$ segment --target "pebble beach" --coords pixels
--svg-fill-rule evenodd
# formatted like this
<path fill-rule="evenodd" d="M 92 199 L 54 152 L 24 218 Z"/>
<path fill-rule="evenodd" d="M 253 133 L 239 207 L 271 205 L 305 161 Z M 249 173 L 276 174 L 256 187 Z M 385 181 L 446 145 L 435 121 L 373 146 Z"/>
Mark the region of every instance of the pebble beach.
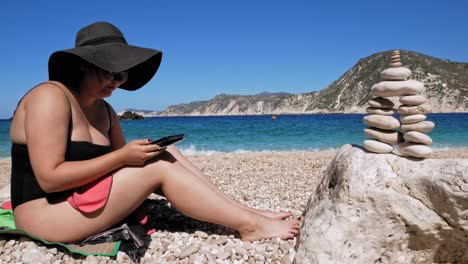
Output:
<path fill-rule="evenodd" d="M 142 263 L 291 263 L 295 255 L 296 238 L 285 241 L 277 239 L 270 239 L 252 242 L 243 242 L 235 231 L 219 226 L 198 221 L 184 216 L 174 209 L 163 197 L 152 195 L 149 202 L 150 222 L 157 231 L 151 235 L 151 243 L 145 253 L 138 259 L 132 259 L 123 252 L 119 252 L 116 258 L 93 256 L 86 257 L 72 254 L 61 248 L 47 247 L 26 237 L 12 236 L 0 236 L 0 263 L 131 263 L 132 261 Z M 205 173 L 210 176 L 219 188 L 239 202 L 255 208 L 279 211 L 292 211 L 296 219 L 300 217 L 307 203 L 309 197 L 317 187 L 327 166 L 334 156 L 334 151 L 320 152 L 258 152 L 236 153 L 217 153 L 210 155 L 192 155 L 188 158 Z M 434 151 L 432 158 L 444 159 L 449 158 L 468 159 L 468 150 L 450 150 L 448 151 Z M 0 188 L 9 183 L 11 162 L 7 159 L 0 159 Z"/>

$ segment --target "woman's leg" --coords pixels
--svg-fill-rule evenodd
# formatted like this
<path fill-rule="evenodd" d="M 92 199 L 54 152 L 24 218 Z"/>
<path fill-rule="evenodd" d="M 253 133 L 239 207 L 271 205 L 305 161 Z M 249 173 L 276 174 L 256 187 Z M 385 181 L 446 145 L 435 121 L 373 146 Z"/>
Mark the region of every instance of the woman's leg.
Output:
<path fill-rule="evenodd" d="M 53 241 L 76 241 L 102 231 L 119 222 L 139 206 L 154 189 L 161 186 L 166 196 L 173 206 L 186 215 L 201 220 L 226 226 L 238 230 L 243 240 L 256 240 L 264 238 L 277 237 L 284 239 L 291 238 L 298 232 L 299 222 L 295 220 L 278 220 L 269 218 L 238 207 L 229 202 L 212 189 L 197 176 L 187 169 L 169 153 L 160 154 L 159 159 L 141 168 L 131 167 L 123 168 L 114 174 L 113 184 L 109 198 L 105 207 L 97 212 L 84 215 L 74 209 L 66 202 L 62 202 L 55 204 L 48 204 L 45 199 L 34 200 L 18 206 L 15 211 L 15 215 L 17 227 L 25 229 L 45 239 Z"/>
<path fill-rule="evenodd" d="M 210 178 L 202 172 L 189 161 L 175 146 L 172 145 L 167 148 L 167 151 L 171 154 L 189 170 L 196 175 L 208 185 L 212 189 L 220 195 L 222 196 L 230 202 L 244 209 L 275 219 L 285 219 L 293 215 L 291 212 L 275 212 L 257 209 L 246 206 L 236 201 L 227 195 L 223 192 L 214 184 Z"/>

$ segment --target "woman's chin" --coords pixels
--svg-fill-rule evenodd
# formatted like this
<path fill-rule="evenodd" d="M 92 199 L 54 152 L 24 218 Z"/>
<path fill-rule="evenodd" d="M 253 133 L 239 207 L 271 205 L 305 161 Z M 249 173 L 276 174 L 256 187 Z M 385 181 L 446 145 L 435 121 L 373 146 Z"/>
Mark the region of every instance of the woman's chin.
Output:
<path fill-rule="evenodd" d="M 108 97 L 112 95 L 112 93 L 117 89 L 113 87 L 107 87 L 103 90 L 103 94 L 107 95 L 104 97 Z"/>
<path fill-rule="evenodd" d="M 101 99 L 102 98 L 110 97 L 112 95 L 113 91 L 111 91 L 105 90 L 107 91 L 103 91 L 100 95 Z"/>

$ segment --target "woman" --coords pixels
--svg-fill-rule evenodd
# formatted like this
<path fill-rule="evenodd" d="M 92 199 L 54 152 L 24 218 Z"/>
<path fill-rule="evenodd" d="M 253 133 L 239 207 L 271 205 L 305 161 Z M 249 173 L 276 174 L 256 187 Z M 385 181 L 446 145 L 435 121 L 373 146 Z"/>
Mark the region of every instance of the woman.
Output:
<path fill-rule="evenodd" d="M 120 30 L 107 22 L 97 22 L 80 30 L 77 35 L 75 48 L 53 53 L 49 60 L 49 73 L 51 81 L 39 85 L 26 94 L 19 103 L 11 124 L 10 134 L 12 142 L 12 201 L 16 226 L 50 241 L 70 242 L 80 240 L 109 228 L 121 221 L 141 205 L 152 192 L 160 187 L 173 206 L 183 213 L 193 218 L 230 227 L 238 231 L 243 239 L 249 241 L 272 237 L 291 238 L 298 233 L 299 221 L 288 218 L 291 213 L 277 213 L 249 208 L 238 203 L 224 194 L 200 171 L 196 168 L 173 146 L 163 150 L 146 139 L 136 140 L 126 144 L 116 113 L 103 99 L 110 96 L 115 89 L 137 90 L 149 81 L 158 69 L 162 56 L 160 51 L 128 45 Z M 99 191 L 98 200 L 87 204 L 90 193 Z"/>

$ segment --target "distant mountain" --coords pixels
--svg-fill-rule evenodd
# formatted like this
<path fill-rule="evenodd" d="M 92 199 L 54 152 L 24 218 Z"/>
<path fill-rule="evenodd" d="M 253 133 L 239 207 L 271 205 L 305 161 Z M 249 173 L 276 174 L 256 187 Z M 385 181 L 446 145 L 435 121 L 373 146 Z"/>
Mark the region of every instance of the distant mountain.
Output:
<path fill-rule="evenodd" d="M 270 93 L 266 92 L 255 95 L 235 95 L 221 94 L 208 101 L 200 101 L 170 106 L 165 111 L 154 114 L 164 116 L 187 115 L 245 115 L 268 114 L 307 113 L 328 113 L 332 112 L 349 113 L 363 113 L 367 105 L 367 101 L 371 98 L 370 89 L 373 85 L 381 81 L 380 72 L 389 67 L 389 59 L 392 51 L 384 51 L 359 60 L 355 65 L 346 72 L 337 80 L 322 90 L 314 92 L 300 94 L 278 93 Z M 419 53 L 400 50 L 402 63 L 411 70 L 413 74 L 410 78 L 424 82 L 426 89 L 423 95 L 428 98 L 434 112 L 468 112 L 468 63 L 460 63 L 436 58 Z"/>
<path fill-rule="evenodd" d="M 440 59 L 414 52 L 405 51 L 401 51 L 401 59 L 403 64 L 412 71 L 411 79 L 422 81 L 425 85 L 426 89 L 423 94 L 428 98 L 434 112 L 468 112 L 468 63 L 458 63 Z M 381 81 L 380 72 L 389 67 L 389 59 L 391 51 L 378 53 L 362 59 L 336 81 L 318 93 L 317 97 L 314 103 L 309 106 L 306 110 L 321 109 L 330 111 L 347 112 L 363 112 L 371 96 L 370 91 L 371 86 Z"/>
<path fill-rule="evenodd" d="M 286 96 L 291 95 L 291 93 L 281 92 L 272 93 L 268 92 L 264 92 L 260 93 L 254 96 Z"/>
<path fill-rule="evenodd" d="M 284 93 L 263 93 L 255 95 L 235 95 L 221 94 L 208 101 L 197 101 L 185 104 L 181 104 L 168 107 L 165 111 L 159 113 L 158 115 L 168 115 L 172 116 L 183 115 L 251 115 L 269 113 L 273 112 L 280 108 L 284 98 L 290 97 L 290 94 Z"/>

